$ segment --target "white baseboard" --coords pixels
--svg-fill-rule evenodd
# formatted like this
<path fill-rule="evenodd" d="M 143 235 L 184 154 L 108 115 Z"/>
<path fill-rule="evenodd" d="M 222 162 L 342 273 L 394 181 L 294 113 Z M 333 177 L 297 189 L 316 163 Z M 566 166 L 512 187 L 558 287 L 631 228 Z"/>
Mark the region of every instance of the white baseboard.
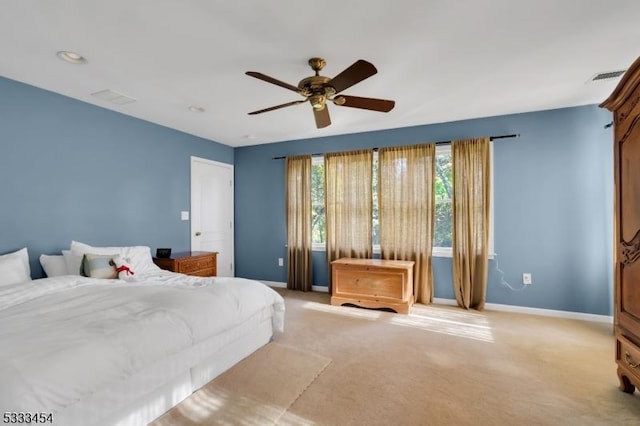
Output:
<path fill-rule="evenodd" d="M 513 305 L 486 303 L 484 308 L 488 310 L 538 315 L 561 318 L 582 320 L 603 323 L 613 324 L 613 316 L 592 314 L 568 311 L 553 310 L 547 309 L 526 307 Z M 437 304 L 457 306 L 457 303 L 455 299 L 434 298 L 434 303 Z M 260 280 L 263 283 L 271 287 L 286 288 L 286 283 Z M 328 286 L 312 286 L 312 291 L 328 293 Z"/>
<path fill-rule="evenodd" d="M 595 322 L 613 324 L 613 316 L 592 314 L 568 311 L 553 310 L 547 309 L 526 307 L 513 305 L 486 303 L 485 305 L 485 309 L 489 310 L 527 314 L 572 319 L 583 320 Z M 434 298 L 434 303 L 439 304 L 457 306 L 457 300 L 453 299 Z"/>
<path fill-rule="evenodd" d="M 266 285 L 270 287 L 282 288 L 286 288 L 286 283 L 282 282 L 269 281 L 263 280 L 257 280 L 259 281 Z"/>
<path fill-rule="evenodd" d="M 282 282 L 267 281 L 263 280 L 258 280 L 268 286 L 272 287 L 281 288 L 285 288 L 287 287 L 286 283 Z M 312 286 L 312 291 L 328 293 L 328 287 L 326 286 Z"/>

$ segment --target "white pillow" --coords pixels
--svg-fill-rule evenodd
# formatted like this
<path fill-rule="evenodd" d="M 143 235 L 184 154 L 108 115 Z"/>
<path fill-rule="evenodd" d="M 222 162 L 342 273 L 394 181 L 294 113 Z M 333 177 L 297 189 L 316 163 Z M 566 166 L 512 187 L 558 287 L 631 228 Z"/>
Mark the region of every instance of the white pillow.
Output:
<path fill-rule="evenodd" d="M 70 275 L 80 275 L 80 269 L 83 259 L 83 255 L 79 255 L 75 254 L 70 250 L 62 250 L 62 253 L 66 266 L 67 273 Z"/>
<path fill-rule="evenodd" d="M 104 254 L 119 255 L 124 259 L 128 259 L 131 269 L 137 273 L 143 273 L 149 271 L 155 271 L 161 269 L 153 263 L 150 247 L 146 246 L 109 247 L 96 247 L 75 241 L 71 241 L 71 251 L 73 255 L 80 256 L 80 262 L 85 253 L 96 254 Z"/>
<path fill-rule="evenodd" d="M 48 255 L 42 254 L 39 259 L 41 265 L 47 277 L 53 277 L 57 276 L 68 275 L 67 270 L 65 259 L 63 255 Z"/>
<path fill-rule="evenodd" d="M 0 256 L 0 285 L 8 285 L 23 282 L 31 281 L 29 261 L 27 248 L 23 248 L 23 249 Z"/>

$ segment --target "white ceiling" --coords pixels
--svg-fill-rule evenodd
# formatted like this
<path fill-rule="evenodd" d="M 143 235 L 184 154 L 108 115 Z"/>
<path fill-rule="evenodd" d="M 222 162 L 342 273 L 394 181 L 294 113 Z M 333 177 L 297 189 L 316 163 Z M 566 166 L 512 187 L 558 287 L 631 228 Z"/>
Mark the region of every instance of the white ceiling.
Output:
<path fill-rule="evenodd" d="M 145 120 L 236 147 L 271 142 L 443 122 L 464 119 L 598 103 L 610 94 L 618 80 L 588 83 L 596 73 L 625 69 L 640 55 L 640 0 L 335 0 L 313 1 L 297 0 L 107 0 L 4 0 L 0 6 L 0 75 Z M 317 55 L 328 61 L 322 75 L 333 77 L 360 58 L 375 64 L 379 73 L 343 92 L 348 95 L 393 99 L 397 105 L 389 114 L 330 105 L 331 127 L 316 129 L 311 106 L 307 103 L 253 116 L 246 113 L 301 98 L 296 93 L 245 75 L 245 71 L 258 71 L 291 84 L 313 74 L 306 61 Z M 134 103 L 117 106 L 89 95 L 107 88 L 138 100 Z M 71 65 L 55 57 L 59 50 L 77 51 L 89 60 L 85 65 Z M 189 112 L 189 105 L 204 107 L 205 113 Z"/>

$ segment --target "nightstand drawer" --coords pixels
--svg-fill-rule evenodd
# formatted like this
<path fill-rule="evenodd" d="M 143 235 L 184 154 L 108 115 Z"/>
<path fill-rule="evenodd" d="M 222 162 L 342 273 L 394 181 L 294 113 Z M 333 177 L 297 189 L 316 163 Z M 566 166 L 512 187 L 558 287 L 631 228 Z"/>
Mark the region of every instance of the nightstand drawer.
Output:
<path fill-rule="evenodd" d="M 153 260 L 156 265 L 163 269 L 174 272 L 197 276 L 216 276 L 217 272 L 217 252 L 186 252 L 182 253 L 175 253 L 169 258 L 154 258 Z"/>
<path fill-rule="evenodd" d="M 190 258 L 182 260 L 178 264 L 178 272 L 188 274 L 201 270 L 208 269 L 213 269 L 215 266 L 215 259 L 212 257 L 200 257 L 196 258 Z"/>

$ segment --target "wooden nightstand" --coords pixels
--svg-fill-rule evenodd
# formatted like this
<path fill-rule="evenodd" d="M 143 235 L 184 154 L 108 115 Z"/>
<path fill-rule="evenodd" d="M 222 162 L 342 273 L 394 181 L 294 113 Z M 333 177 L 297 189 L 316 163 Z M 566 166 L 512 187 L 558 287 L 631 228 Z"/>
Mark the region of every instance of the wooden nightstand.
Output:
<path fill-rule="evenodd" d="M 153 258 L 154 263 L 159 267 L 173 272 L 205 277 L 216 276 L 217 272 L 217 252 L 206 252 L 194 251 L 192 252 L 186 252 L 174 253 L 168 258 Z"/>

